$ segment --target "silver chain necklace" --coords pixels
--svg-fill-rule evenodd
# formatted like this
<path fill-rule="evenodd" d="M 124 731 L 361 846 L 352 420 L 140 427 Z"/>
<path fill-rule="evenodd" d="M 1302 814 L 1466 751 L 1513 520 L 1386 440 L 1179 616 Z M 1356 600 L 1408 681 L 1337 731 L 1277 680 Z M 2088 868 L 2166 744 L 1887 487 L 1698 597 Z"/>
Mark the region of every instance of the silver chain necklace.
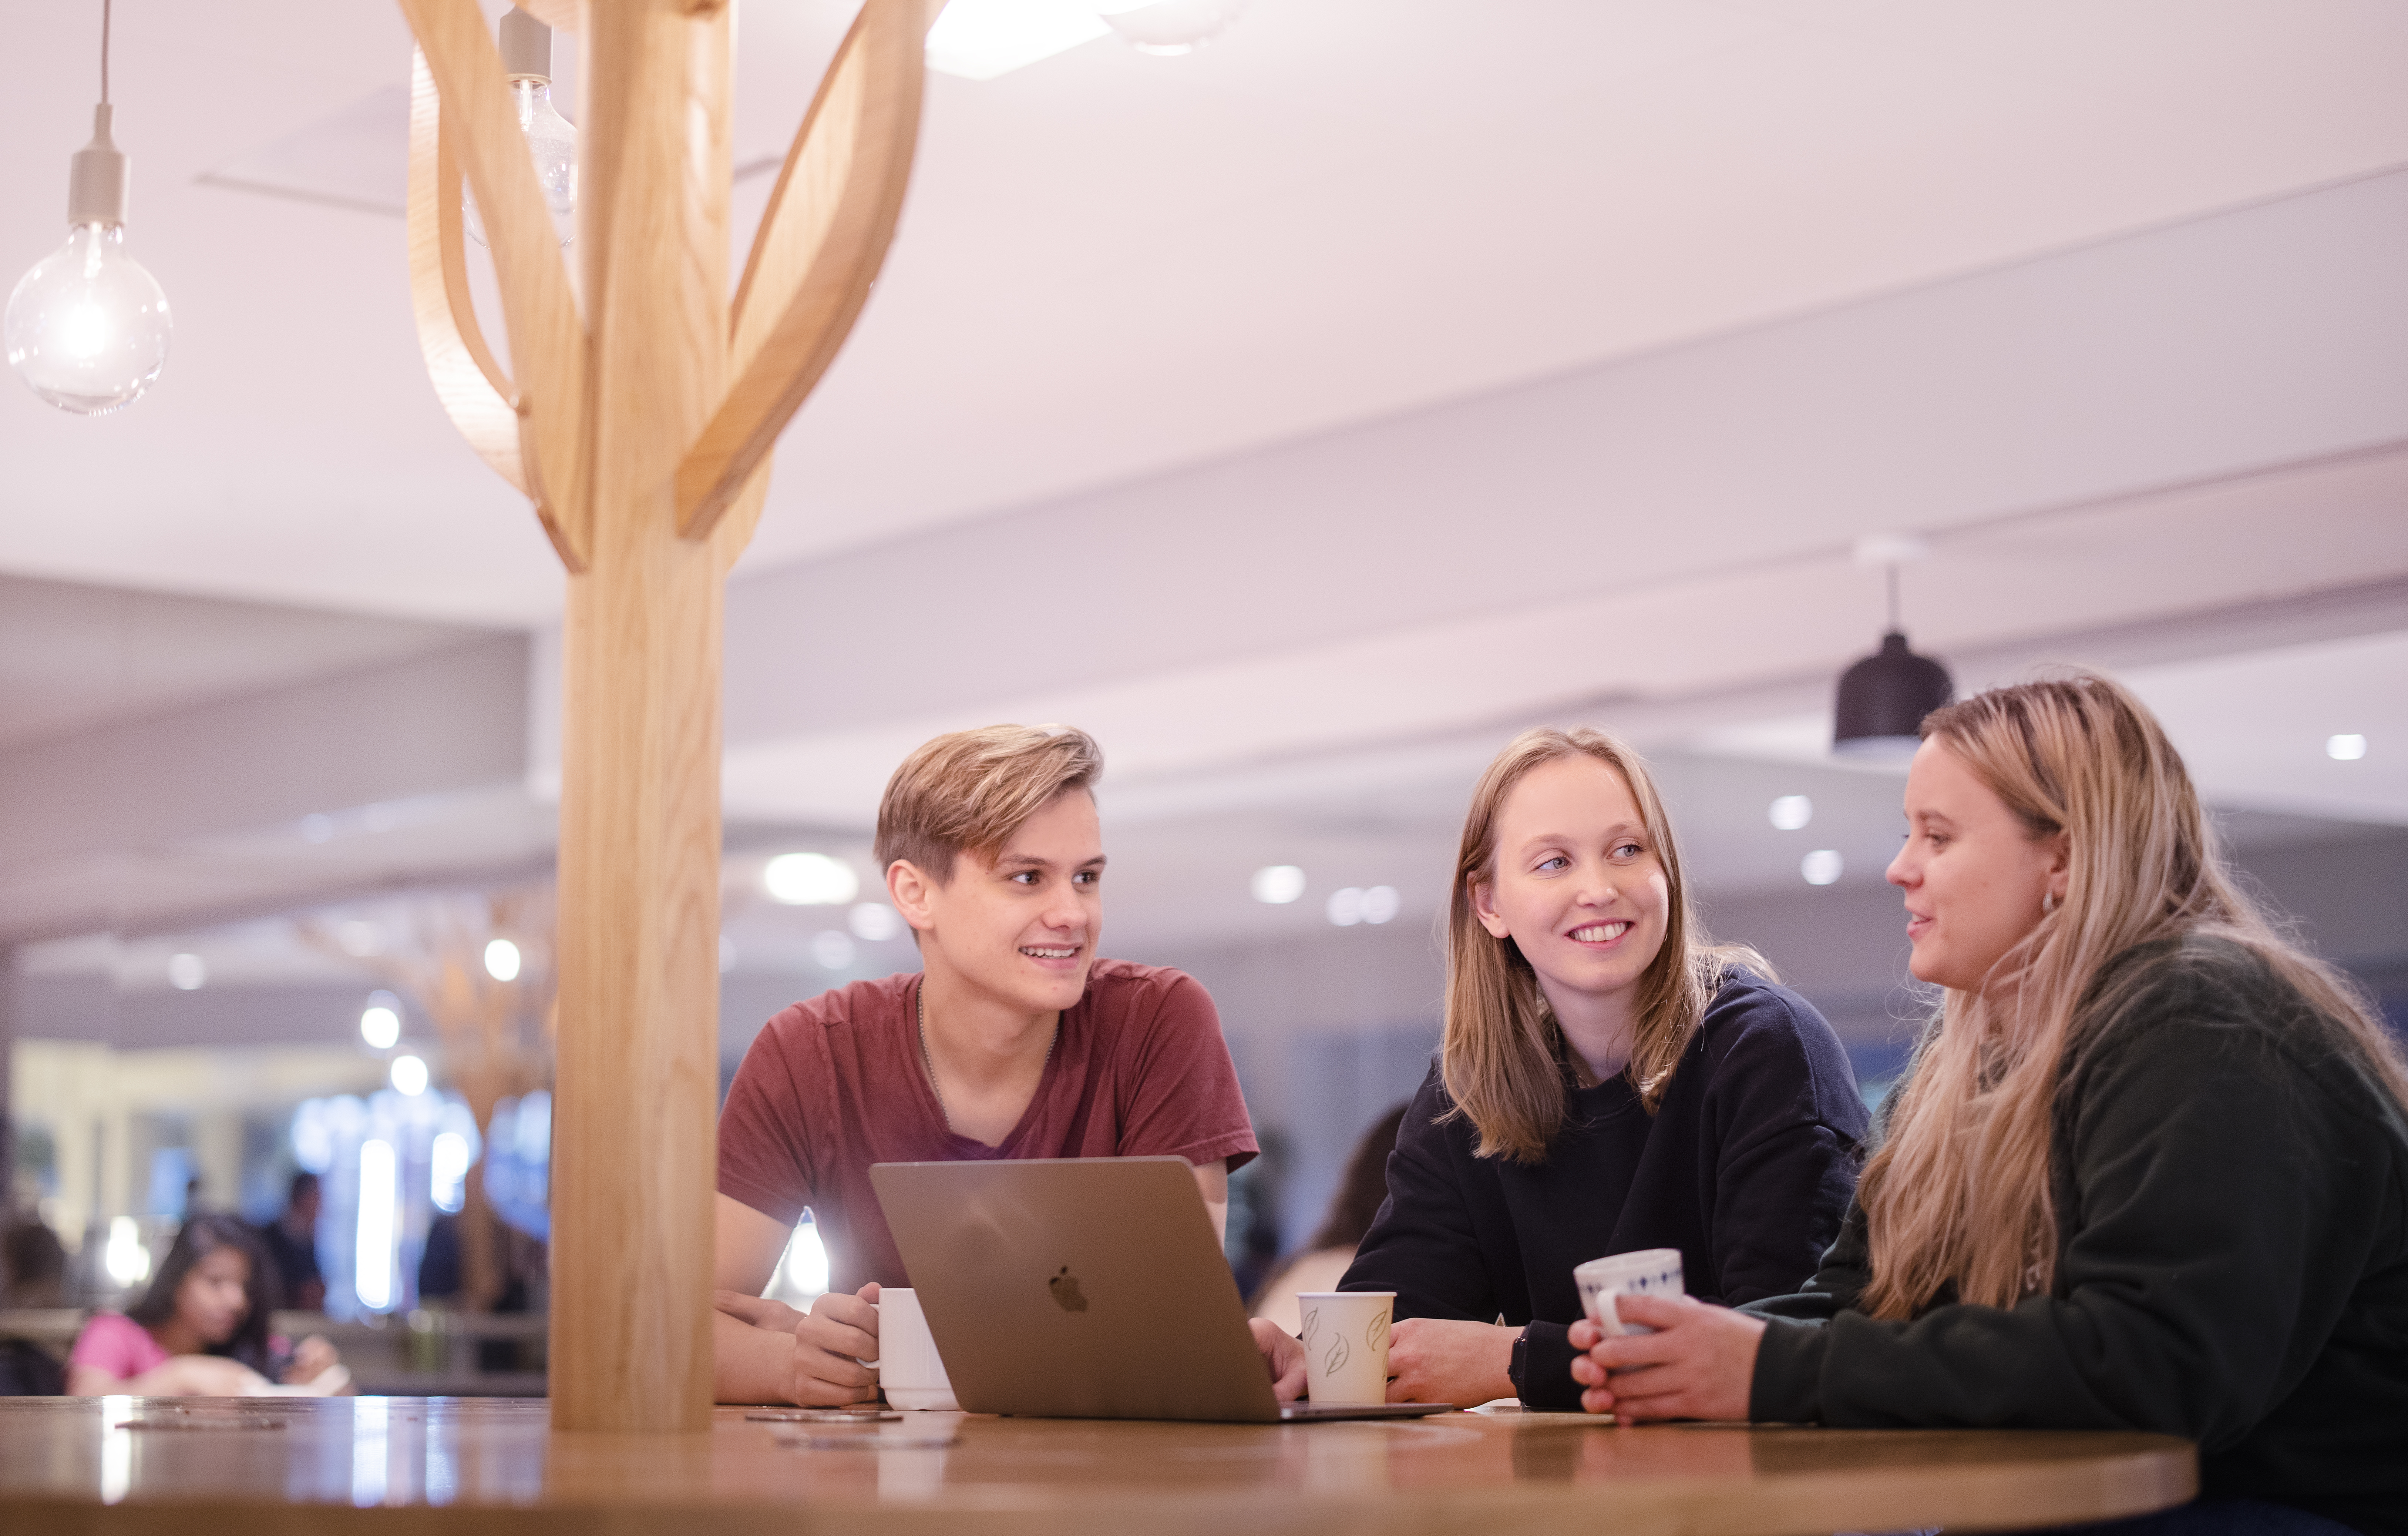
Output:
<path fill-rule="evenodd" d="M 949 1133 L 956 1134 L 939 1084 L 927 1041 L 924 978 L 921 987 L 915 988 L 915 1005 L 918 1039 L 929 1084 L 939 1108 L 940 1116 Z M 1060 1026 L 1058 1013 L 1055 1026 L 1049 1039 L 1044 1057 L 1040 1062 L 1040 1081 L 1058 1040 Z"/>

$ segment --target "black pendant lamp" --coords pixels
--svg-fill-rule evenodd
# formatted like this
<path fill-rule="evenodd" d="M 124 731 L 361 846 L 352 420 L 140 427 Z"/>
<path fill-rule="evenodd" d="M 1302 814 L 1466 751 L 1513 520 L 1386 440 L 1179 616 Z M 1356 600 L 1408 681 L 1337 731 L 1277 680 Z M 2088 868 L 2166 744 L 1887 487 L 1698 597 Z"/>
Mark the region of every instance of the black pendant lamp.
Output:
<path fill-rule="evenodd" d="M 1953 681 L 1939 661 L 1913 653 L 1899 622 L 1898 566 L 1894 559 L 1887 566 L 1889 624 L 1878 652 L 1853 664 L 1842 676 L 1837 692 L 1834 754 L 1851 758 L 1895 759 L 1912 755 L 1919 740 L 1919 727 L 1927 714 L 1951 702 Z"/>

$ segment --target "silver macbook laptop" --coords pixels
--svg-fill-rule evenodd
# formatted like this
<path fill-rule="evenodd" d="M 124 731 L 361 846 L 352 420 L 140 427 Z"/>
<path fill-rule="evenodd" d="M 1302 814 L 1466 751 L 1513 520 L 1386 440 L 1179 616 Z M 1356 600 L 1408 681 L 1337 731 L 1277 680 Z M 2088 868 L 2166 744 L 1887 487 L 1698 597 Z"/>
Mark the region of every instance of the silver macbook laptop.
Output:
<path fill-rule="evenodd" d="M 1191 1170 L 1178 1157 L 879 1163 L 869 1174 L 961 1407 L 969 1412 L 1042 1416 L 1263 1422 L 1416 1416 L 1447 1411 L 1447 1404 L 1313 1405 L 1279 1403 Z"/>

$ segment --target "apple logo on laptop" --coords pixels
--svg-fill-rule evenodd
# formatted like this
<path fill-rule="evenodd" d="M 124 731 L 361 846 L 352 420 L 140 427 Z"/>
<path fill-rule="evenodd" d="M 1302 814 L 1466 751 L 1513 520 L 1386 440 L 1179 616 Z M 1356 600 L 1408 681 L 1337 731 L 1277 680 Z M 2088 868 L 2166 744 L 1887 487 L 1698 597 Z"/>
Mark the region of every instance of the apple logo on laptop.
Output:
<path fill-rule="evenodd" d="M 1071 1275 L 1066 1264 L 1057 1275 L 1048 1280 L 1049 1288 L 1056 1304 L 1067 1313 L 1083 1313 L 1087 1308 L 1089 1300 L 1082 1294 L 1080 1280 Z"/>

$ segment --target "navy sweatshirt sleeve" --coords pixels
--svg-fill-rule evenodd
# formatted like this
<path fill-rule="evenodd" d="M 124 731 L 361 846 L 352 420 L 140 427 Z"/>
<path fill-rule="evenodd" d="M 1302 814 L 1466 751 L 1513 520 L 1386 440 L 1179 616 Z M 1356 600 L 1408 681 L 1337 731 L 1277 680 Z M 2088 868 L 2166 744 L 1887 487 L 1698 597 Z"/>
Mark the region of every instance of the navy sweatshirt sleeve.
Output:
<path fill-rule="evenodd" d="M 2172 963 L 2068 1070 L 2054 1126 L 2051 1170 L 2060 1252 L 2050 1289 L 2004 1309 L 1945 1300 L 1910 1320 L 1873 1320 L 1853 1305 L 1869 1280 L 1863 1212 L 1852 1209 L 1842 1238 L 1806 1291 L 1752 1308 L 1776 1320 L 1762 1338 L 1752 1389 L 1751 1416 L 1842 1425 L 2153 1429 L 2199 1441 L 2206 1492 L 2298 1504 L 2372 1533 L 2408 1531 L 2408 1460 L 2398 1454 L 2408 1434 L 2408 1134 L 2400 1109 L 2329 1030 L 2297 1022 L 2303 999 L 2272 987 L 2263 967 L 2210 955 L 2205 963 Z"/>
<path fill-rule="evenodd" d="M 1412 1103 L 1388 1167 L 1389 1194 L 1341 1286 L 1397 1291 L 1397 1317 L 1433 1316 L 1526 1326 L 1522 1400 L 1532 1407 L 1578 1408 L 1567 1328 L 1582 1314 L 1571 1268 L 1608 1254 L 1664 1246 L 1681 1250 L 1690 1293 L 1730 1303 L 1786 1292 L 1805 1282 L 1844 1213 L 1867 1118 L 1843 1052 L 1827 1024 L 1801 998 L 1739 971 L 1721 987 L 1653 1115 L 1625 1079 L 1567 1093 L 1566 1125 L 1538 1166 L 1474 1156 L 1476 1131 L 1458 1116 L 1435 1067 Z"/>

